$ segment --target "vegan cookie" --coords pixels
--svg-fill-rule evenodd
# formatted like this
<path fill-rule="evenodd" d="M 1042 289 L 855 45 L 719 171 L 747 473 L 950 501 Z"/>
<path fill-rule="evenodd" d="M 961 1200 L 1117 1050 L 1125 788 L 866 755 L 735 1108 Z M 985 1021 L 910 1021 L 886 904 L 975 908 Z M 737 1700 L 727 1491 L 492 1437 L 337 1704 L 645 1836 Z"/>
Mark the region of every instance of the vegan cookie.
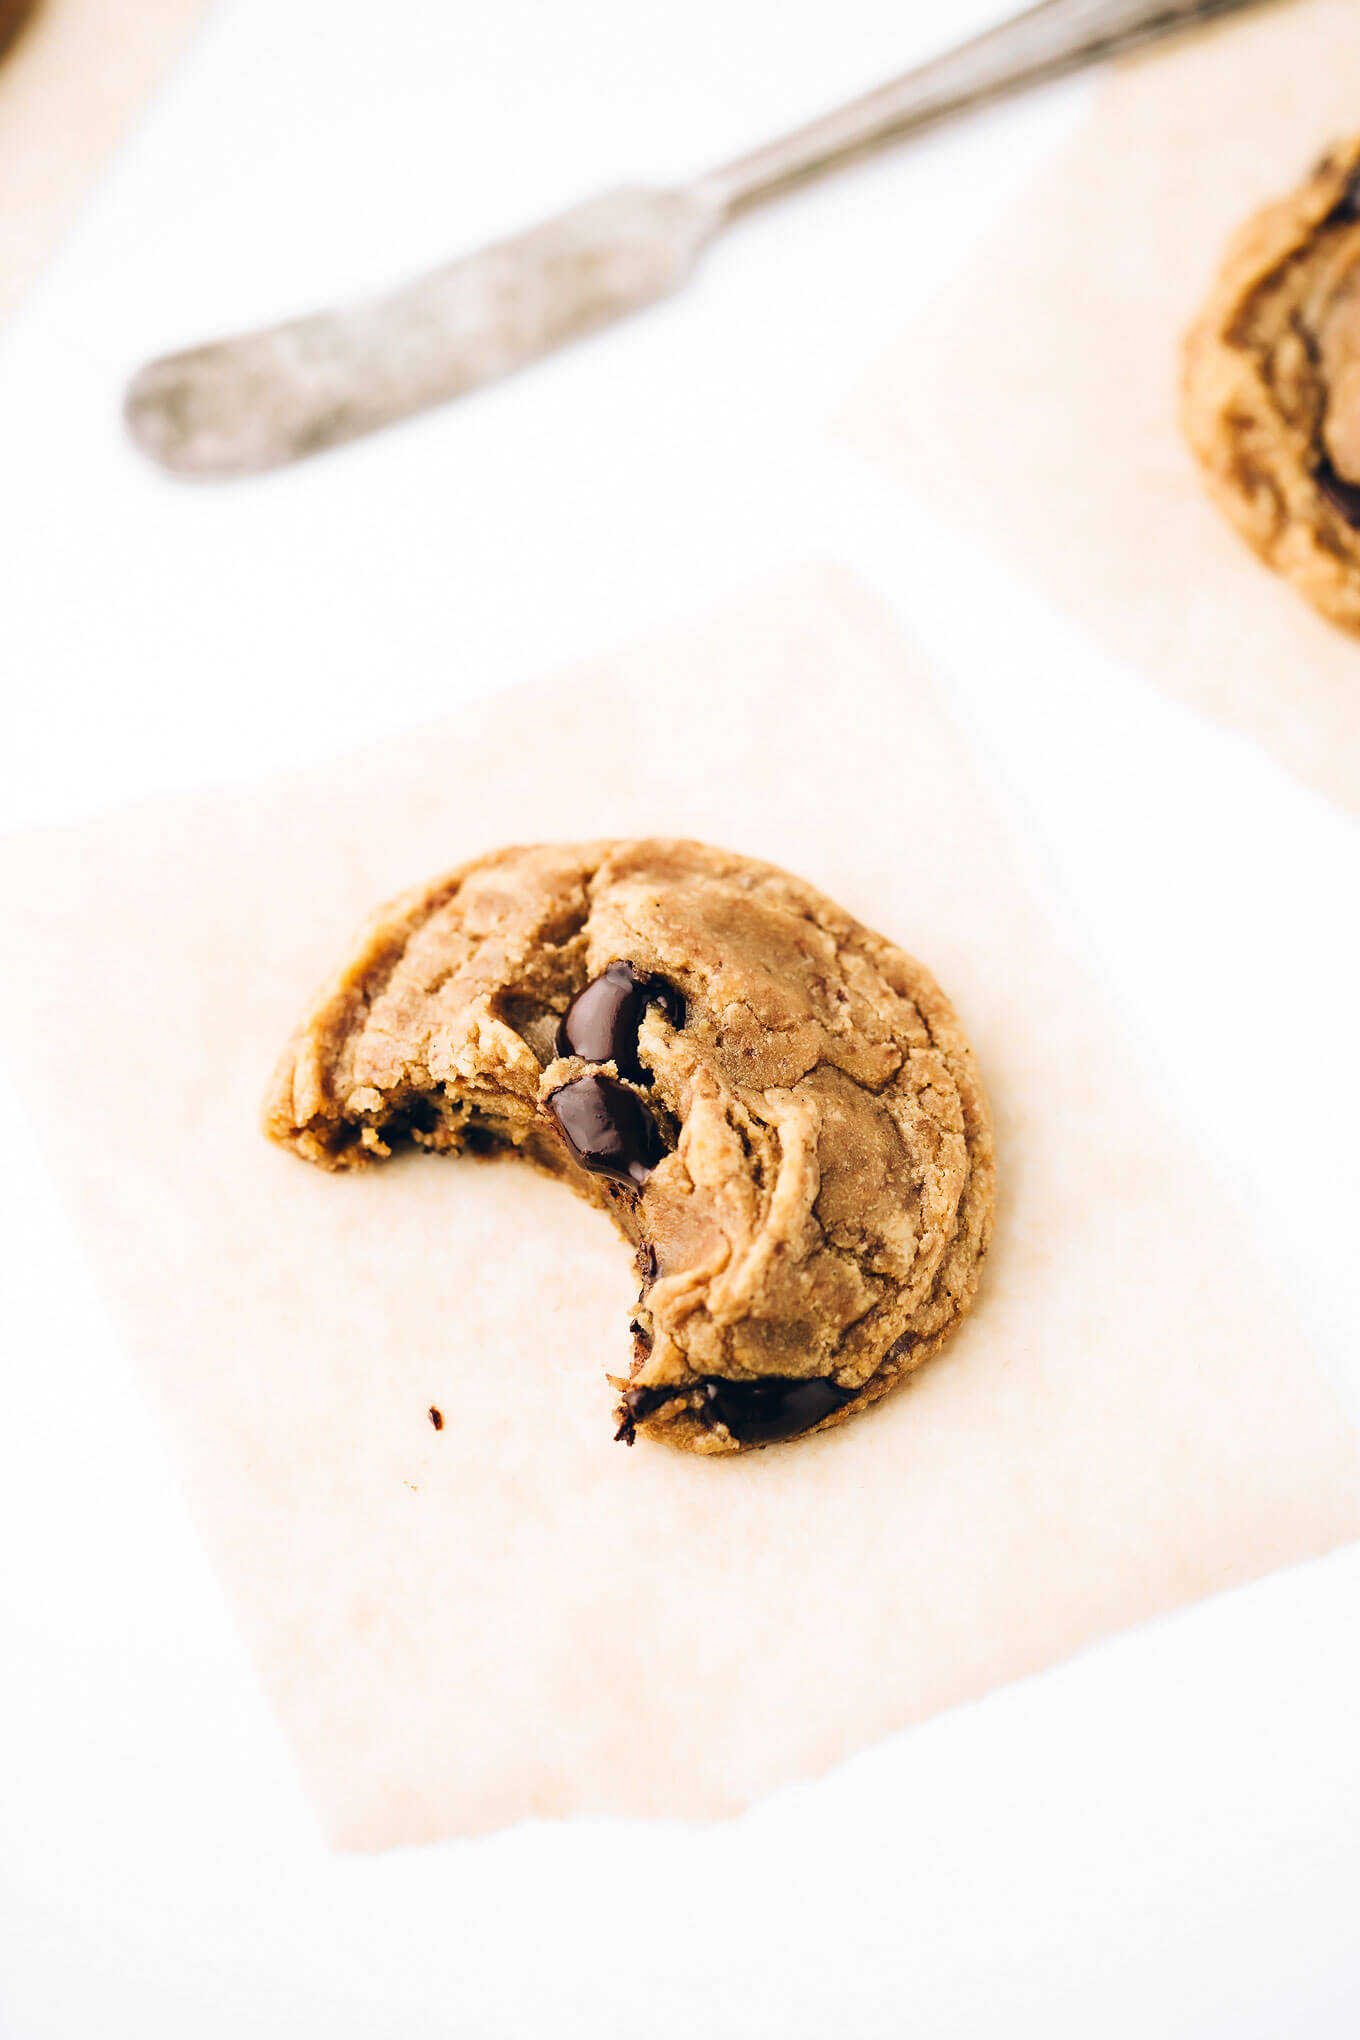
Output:
<path fill-rule="evenodd" d="M 17 39 L 20 30 L 34 11 L 35 0 L 0 0 L 0 57 L 4 56 Z"/>
<path fill-rule="evenodd" d="M 1360 141 L 1358 137 L 1333 149 L 1296 193 L 1257 212 L 1233 240 L 1208 302 L 1184 342 L 1182 427 L 1216 501 L 1251 546 L 1334 624 L 1360 633 Z"/>
<path fill-rule="evenodd" d="M 969 1309 L 991 1225 L 993 1166 L 990 1120 L 973 1055 L 950 1004 L 925 968 L 801 881 L 772 866 L 696 843 L 663 839 L 506 848 L 402 897 L 376 914 L 282 1056 L 265 1107 L 268 1134 L 328 1170 L 375 1163 L 411 1145 L 441 1154 L 520 1155 L 609 1213 L 634 1250 L 641 1281 L 629 1375 L 615 1381 L 619 1438 L 643 1433 L 692 1452 L 730 1453 L 834 1426 L 878 1399 L 937 1349 Z"/>

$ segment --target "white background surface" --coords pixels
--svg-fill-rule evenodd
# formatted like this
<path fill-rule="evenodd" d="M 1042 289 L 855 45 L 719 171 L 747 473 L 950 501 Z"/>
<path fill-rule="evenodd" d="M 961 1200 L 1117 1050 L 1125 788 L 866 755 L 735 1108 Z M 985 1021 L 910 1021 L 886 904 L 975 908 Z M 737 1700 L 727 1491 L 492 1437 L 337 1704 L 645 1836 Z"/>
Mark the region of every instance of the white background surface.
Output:
<path fill-rule="evenodd" d="M 0 348 L 0 601 L 6 825 L 77 815 L 145 789 L 222 780 L 325 754 L 621 636 L 799 552 L 841 557 L 881 589 L 928 647 L 1064 889 L 1100 967 L 1186 1120 L 1237 1174 L 1352 1391 L 1359 1392 L 1355 1234 L 1357 831 L 1240 741 L 1168 704 L 1110 664 L 836 445 L 828 416 L 1080 108 L 1081 85 L 978 119 L 755 216 L 718 244 L 682 297 L 496 390 L 376 441 L 261 483 L 189 490 L 151 473 L 120 440 L 117 391 L 144 355 L 396 276 L 626 174 L 680 174 L 902 67 L 945 32 L 926 0 L 693 0 L 684 11 L 622 0 L 505 0 L 487 10 L 429 0 L 227 0 Z M 1213 2036 L 1350 2035 L 1360 2028 L 1360 1549 L 1188 1612 L 877 1748 L 835 1774 L 710 1830 L 585 1820 L 368 1860 L 324 1852 L 21 1115 L 6 1088 L 4 1409 L 0 1429 L 0 2019 L 18 2040 L 263 2035 L 629 2035 Z M 1283 1042 L 1299 1052 L 1291 1084 L 1265 1075 Z M 951 32 L 1001 11 L 957 3 Z M 24 958 L 7 957 L 7 997 L 23 997 Z"/>

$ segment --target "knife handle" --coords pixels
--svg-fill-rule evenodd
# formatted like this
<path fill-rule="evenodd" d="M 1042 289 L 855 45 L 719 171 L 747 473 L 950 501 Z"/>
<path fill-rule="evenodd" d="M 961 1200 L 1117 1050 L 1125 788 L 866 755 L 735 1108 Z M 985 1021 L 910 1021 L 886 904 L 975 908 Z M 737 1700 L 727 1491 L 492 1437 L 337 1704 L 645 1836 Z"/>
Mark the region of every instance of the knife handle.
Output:
<path fill-rule="evenodd" d="M 1040 4 L 886 84 L 699 177 L 693 189 L 729 216 L 944 118 L 1188 26 L 1253 5 L 1259 0 L 1042 0 Z"/>

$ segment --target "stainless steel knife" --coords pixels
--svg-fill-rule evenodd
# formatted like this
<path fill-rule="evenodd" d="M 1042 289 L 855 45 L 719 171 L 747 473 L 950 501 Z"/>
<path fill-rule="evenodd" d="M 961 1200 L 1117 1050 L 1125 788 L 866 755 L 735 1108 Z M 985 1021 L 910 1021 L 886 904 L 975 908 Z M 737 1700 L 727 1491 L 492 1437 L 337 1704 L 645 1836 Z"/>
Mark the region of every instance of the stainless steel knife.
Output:
<path fill-rule="evenodd" d="M 671 291 L 688 277 L 705 245 L 732 217 L 804 181 L 969 108 L 1259 0 L 1042 0 L 1040 4 L 860 98 L 674 189 L 620 185 L 524 232 L 453 261 L 389 293 L 162 358 L 141 369 L 126 392 L 126 420 L 136 444 L 165 468 L 185 477 L 224 477 L 266 470 L 365 434 L 498 378 L 563 344 Z"/>

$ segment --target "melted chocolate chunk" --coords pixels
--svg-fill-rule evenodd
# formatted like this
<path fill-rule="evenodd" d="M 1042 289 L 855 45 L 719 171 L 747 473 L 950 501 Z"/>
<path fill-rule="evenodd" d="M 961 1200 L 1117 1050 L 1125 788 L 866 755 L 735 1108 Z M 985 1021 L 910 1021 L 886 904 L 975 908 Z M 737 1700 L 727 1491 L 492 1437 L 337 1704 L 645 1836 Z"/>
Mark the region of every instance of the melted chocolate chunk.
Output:
<path fill-rule="evenodd" d="M 675 1387 L 630 1387 L 624 1391 L 621 1400 L 622 1417 L 614 1442 L 624 1442 L 631 1446 L 635 1441 L 637 1424 L 651 1415 L 664 1404 L 685 1392 Z"/>
<path fill-rule="evenodd" d="M 710 1377 L 701 1382 L 704 1416 L 712 1423 L 722 1423 L 740 1445 L 764 1445 L 790 1439 L 808 1431 L 851 1400 L 858 1391 L 844 1388 L 827 1379 L 772 1378 L 754 1382 L 740 1382 Z M 628 1388 L 622 1396 L 622 1420 L 615 1439 L 632 1445 L 637 1427 L 663 1405 L 688 1391 L 676 1386 Z"/>
<path fill-rule="evenodd" d="M 639 1246 L 636 1257 L 639 1275 L 644 1291 L 655 1283 L 659 1272 L 659 1262 L 654 1245 L 648 1241 Z"/>
<path fill-rule="evenodd" d="M 429 1409 L 427 1414 L 431 1424 L 436 1431 L 442 1430 L 444 1423 L 443 1413 L 433 1404 Z"/>
<path fill-rule="evenodd" d="M 554 1093 L 547 1102 L 574 1155 L 588 1171 L 633 1188 L 642 1186 L 666 1152 L 661 1130 L 649 1107 L 623 1084 L 604 1074 L 592 1074 L 577 1078 Z"/>
<path fill-rule="evenodd" d="M 637 1037 L 647 1005 L 657 1003 L 675 1028 L 684 1026 L 685 1008 L 683 996 L 674 985 L 659 975 L 642 972 L 625 961 L 612 962 L 573 999 L 559 1025 L 557 1040 L 558 1053 L 596 1063 L 614 1062 L 620 1074 L 639 1082 L 645 1077 L 637 1053 Z"/>
<path fill-rule="evenodd" d="M 749 1383 L 709 1378 L 704 1384 L 707 1415 L 724 1425 L 739 1444 L 769 1444 L 800 1435 L 849 1402 L 858 1391 L 846 1389 L 825 1378 L 772 1378 Z"/>
<path fill-rule="evenodd" d="M 1339 474 L 1330 461 L 1324 455 L 1314 472 L 1314 479 L 1322 495 L 1349 525 L 1360 531 L 1360 483 L 1348 480 Z"/>

